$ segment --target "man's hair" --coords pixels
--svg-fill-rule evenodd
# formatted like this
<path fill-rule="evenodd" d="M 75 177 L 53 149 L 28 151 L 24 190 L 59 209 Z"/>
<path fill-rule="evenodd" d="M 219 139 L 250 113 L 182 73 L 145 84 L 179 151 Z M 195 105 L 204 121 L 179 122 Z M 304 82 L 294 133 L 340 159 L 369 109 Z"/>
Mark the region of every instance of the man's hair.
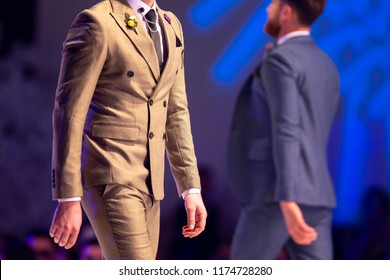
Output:
<path fill-rule="evenodd" d="M 313 23 L 322 13 L 325 7 L 326 1 L 327 0 L 281 0 L 281 2 L 283 2 L 289 5 L 294 9 L 295 9 L 298 15 L 298 18 L 301 24 L 309 26 L 313 24 Z"/>

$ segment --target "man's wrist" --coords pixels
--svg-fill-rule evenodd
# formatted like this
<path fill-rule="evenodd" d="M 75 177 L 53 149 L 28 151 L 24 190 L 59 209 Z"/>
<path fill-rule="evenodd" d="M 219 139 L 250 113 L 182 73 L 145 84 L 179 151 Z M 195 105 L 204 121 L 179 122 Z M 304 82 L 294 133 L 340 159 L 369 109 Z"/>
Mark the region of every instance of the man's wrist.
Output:
<path fill-rule="evenodd" d="M 184 191 L 181 195 L 182 198 L 185 199 L 187 195 L 192 194 L 199 194 L 201 193 L 201 189 L 199 188 L 191 188 L 189 189 Z"/>
<path fill-rule="evenodd" d="M 71 198 L 62 198 L 56 200 L 59 202 L 68 202 L 81 201 L 81 197 L 73 197 Z"/>

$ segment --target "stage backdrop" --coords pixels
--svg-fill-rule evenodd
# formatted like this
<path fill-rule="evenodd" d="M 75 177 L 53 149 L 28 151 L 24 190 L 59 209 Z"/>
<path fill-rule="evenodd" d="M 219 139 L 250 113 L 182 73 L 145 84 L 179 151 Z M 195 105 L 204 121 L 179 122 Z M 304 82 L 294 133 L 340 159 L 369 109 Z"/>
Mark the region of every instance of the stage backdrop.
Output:
<path fill-rule="evenodd" d="M 375 184 L 385 187 L 389 185 L 390 133 L 389 112 L 388 108 L 390 96 L 390 35 L 390 2 L 386 0 L 329 0 L 325 13 L 316 23 L 313 34 L 319 45 L 334 59 L 341 73 L 342 87 L 342 99 L 329 144 L 330 167 L 338 196 L 338 207 L 335 214 L 335 224 L 353 224 L 359 220 L 360 203 L 365 190 Z M 1 184 L 0 225 L 1 233 L 21 235 L 32 227 L 49 227 L 55 202 L 51 202 L 50 183 L 51 114 L 60 63 L 62 43 L 69 25 L 79 11 L 98 2 L 90 0 L 39 0 L 33 12 L 35 20 L 29 19 L 34 27 L 34 39 L 27 42 L 16 41 L 8 54 L 0 58 L 1 137 Z M 185 34 L 186 54 L 185 58 L 188 95 L 195 145 L 199 163 L 207 165 L 214 170 L 214 196 L 227 204 L 222 203 L 223 210 L 234 224 L 238 208 L 230 194 L 227 170 L 227 143 L 233 106 L 242 83 L 259 61 L 263 45 L 270 40 L 262 31 L 266 16 L 265 9 L 269 1 L 251 0 L 158 0 L 159 4 L 166 9 L 174 11 L 182 22 Z M 172 178 L 167 167 L 165 213 L 179 202 Z M 0 22 L 0 35 L 3 42 L 6 28 L 12 30 L 14 25 L 4 25 L 3 20 L 7 13 L 3 13 Z M 29 26 L 30 22 L 25 17 L 17 21 L 25 19 L 23 26 Z"/>

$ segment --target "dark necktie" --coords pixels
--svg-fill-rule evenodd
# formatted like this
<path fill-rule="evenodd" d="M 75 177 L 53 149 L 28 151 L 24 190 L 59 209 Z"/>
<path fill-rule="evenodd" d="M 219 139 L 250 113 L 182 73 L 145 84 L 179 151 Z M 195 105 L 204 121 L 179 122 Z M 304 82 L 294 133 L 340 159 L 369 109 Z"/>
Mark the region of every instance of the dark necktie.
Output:
<path fill-rule="evenodd" d="M 157 17 L 156 13 L 154 9 L 150 9 L 148 13 L 145 16 L 145 17 L 147 21 L 146 23 L 149 30 L 149 33 L 151 37 L 154 44 L 155 50 L 157 54 L 158 59 L 160 68 L 161 70 L 162 62 L 162 55 L 161 42 L 160 33 L 158 32 L 157 25 Z"/>

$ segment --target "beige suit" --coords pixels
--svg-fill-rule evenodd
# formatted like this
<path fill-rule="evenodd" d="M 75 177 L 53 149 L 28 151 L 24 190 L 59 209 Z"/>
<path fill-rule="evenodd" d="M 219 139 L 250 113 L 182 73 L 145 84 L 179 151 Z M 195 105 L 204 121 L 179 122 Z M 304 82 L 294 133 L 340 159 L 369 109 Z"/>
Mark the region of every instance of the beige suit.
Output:
<path fill-rule="evenodd" d="M 137 16 L 136 12 L 129 6 L 126 0 L 103 1 L 79 14 L 70 28 L 64 45 L 62 62 L 53 115 L 53 163 L 53 199 L 83 196 L 84 190 L 106 185 L 124 185 L 151 196 L 153 201 L 164 199 L 164 157 L 166 149 L 179 194 L 192 187 L 200 187 L 200 183 L 192 139 L 185 87 L 184 68 L 184 44 L 181 26 L 174 14 L 157 8 L 165 47 L 164 69 L 160 71 L 152 40 L 142 25 L 142 21 L 139 17 L 137 30 L 127 27 L 125 14 Z"/>

